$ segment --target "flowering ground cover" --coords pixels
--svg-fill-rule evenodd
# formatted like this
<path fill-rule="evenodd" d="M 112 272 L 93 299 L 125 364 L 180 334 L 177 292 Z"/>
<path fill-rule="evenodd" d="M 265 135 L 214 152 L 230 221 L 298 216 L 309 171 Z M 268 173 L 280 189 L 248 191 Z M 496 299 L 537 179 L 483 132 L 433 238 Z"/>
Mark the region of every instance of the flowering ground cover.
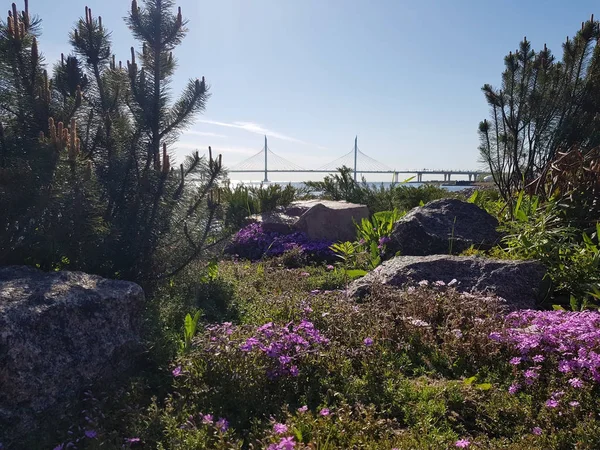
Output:
<path fill-rule="evenodd" d="M 219 281 L 230 285 L 227 295 L 233 296 L 238 313 L 236 321 L 201 324 L 189 348 L 180 350 L 160 364 L 159 387 L 126 386 L 109 400 L 96 400 L 96 407 L 87 407 L 85 416 L 55 441 L 58 449 L 72 441 L 77 448 L 243 449 L 450 449 L 593 449 L 600 448 L 598 391 L 600 342 L 600 314 L 592 312 L 522 311 L 506 315 L 501 299 L 459 293 L 450 279 L 401 291 L 376 288 L 371 297 L 360 304 L 348 298 L 334 267 L 320 266 L 286 269 L 275 260 L 270 263 L 228 262 L 219 263 Z M 162 303 L 174 301 L 166 293 Z"/>
<path fill-rule="evenodd" d="M 333 242 L 323 240 L 317 241 L 312 240 L 304 233 L 300 232 L 296 232 L 289 234 L 283 234 L 272 232 L 266 232 L 261 225 L 255 223 L 242 228 L 233 238 L 227 249 L 228 253 L 244 258 L 252 260 L 258 260 L 265 256 L 270 257 L 279 256 L 293 249 L 299 249 L 307 255 L 311 260 L 318 261 L 328 261 L 336 259 L 333 253 L 329 248 Z"/>

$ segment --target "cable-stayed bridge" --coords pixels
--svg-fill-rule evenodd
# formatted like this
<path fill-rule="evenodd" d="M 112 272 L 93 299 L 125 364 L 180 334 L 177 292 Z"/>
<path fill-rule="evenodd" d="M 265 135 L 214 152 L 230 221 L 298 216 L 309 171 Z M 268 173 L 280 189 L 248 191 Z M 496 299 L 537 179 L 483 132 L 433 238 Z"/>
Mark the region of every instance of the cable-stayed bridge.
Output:
<path fill-rule="evenodd" d="M 422 182 L 423 175 L 444 175 L 444 181 L 450 181 L 452 175 L 463 175 L 468 176 L 469 181 L 476 180 L 478 175 L 482 175 L 486 173 L 479 170 L 448 170 L 426 169 L 408 169 L 400 170 L 394 169 L 368 156 L 358 148 L 357 137 L 353 149 L 339 158 L 315 169 L 306 169 L 278 155 L 269 149 L 266 135 L 265 138 L 264 147 L 256 154 L 230 168 L 228 173 L 264 173 L 264 183 L 269 181 L 268 173 L 333 173 L 340 167 L 345 166 L 353 169 L 355 182 L 358 174 L 391 174 L 393 182 L 398 182 L 399 174 L 415 174 L 418 182 Z"/>

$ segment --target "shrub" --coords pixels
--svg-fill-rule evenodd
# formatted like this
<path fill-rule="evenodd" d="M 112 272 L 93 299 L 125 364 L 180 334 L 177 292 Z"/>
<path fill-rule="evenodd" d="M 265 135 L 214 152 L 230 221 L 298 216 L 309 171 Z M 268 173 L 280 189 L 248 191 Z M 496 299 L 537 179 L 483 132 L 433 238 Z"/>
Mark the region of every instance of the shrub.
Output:
<path fill-rule="evenodd" d="M 559 152 L 554 159 L 546 167 L 543 173 L 532 183 L 532 187 L 546 200 L 555 202 L 561 208 L 566 220 L 582 229 L 592 229 L 600 217 L 600 146 L 587 151 L 577 148 L 573 148 L 566 152 Z"/>
<path fill-rule="evenodd" d="M 225 204 L 224 222 L 226 227 L 231 228 L 239 228 L 244 224 L 244 220 L 249 216 L 260 213 L 270 212 L 279 207 L 288 207 L 299 195 L 298 191 L 290 184 L 282 188 L 279 184 L 273 184 L 266 186 L 261 185 L 257 187 L 247 186 L 239 184 L 232 188 L 229 184 L 221 189 L 222 198 Z"/>

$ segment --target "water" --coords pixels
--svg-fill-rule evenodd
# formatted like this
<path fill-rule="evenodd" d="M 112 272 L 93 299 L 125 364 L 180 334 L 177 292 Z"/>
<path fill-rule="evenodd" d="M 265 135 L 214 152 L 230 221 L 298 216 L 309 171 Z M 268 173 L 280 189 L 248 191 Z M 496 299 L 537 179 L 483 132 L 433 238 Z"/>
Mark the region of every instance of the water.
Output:
<path fill-rule="evenodd" d="M 280 181 L 272 181 L 267 183 L 259 181 L 237 180 L 231 180 L 231 184 L 234 186 L 239 184 L 243 184 L 247 186 L 260 186 L 261 184 L 265 186 L 272 184 L 277 184 L 283 186 L 290 184 L 295 188 L 300 189 L 305 186 L 304 182 Z M 468 185 L 442 185 L 437 183 L 435 184 L 451 192 L 457 192 L 472 187 Z M 378 188 L 381 186 L 387 188 L 391 187 L 394 183 L 388 182 L 368 182 L 367 184 L 372 187 Z M 433 183 L 413 182 L 403 183 L 408 186 L 417 187 L 427 184 L 431 184 Z M 400 183 L 396 183 L 398 186 Z"/>

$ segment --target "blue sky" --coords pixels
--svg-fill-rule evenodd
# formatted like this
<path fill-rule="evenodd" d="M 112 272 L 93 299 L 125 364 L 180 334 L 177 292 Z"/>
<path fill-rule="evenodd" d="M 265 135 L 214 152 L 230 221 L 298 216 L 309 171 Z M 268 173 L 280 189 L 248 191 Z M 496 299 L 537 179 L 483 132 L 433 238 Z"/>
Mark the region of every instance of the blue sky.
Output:
<path fill-rule="evenodd" d="M 566 35 L 572 36 L 592 13 L 600 14 L 598 1 L 530 0 L 477 1 L 423 0 L 179 0 L 185 18 L 189 20 L 189 34 L 175 54 L 180 64 L 173 85 L 176 93 L 187 79 L 205 76 L 213 92 L 205 112 L 172 150 L 178 156 L 198 148 L 202 153 L 209 144 L 223 155 L 225 165 L 232 166 L 262 149 L 264 133 L 269 136 L 269 149 L 303 167 L 316 168 L 350 151 L 356 134 L 361 151 L 395 169 L 422 168 L 479 169 L 477 124 L 489 114 L 480 88 L 484 83 L 499 84 L 504 57 L 526 35 L 537 50 L 545 43 L 558 55 Z M 64 0 L 59 3 L 48 0 L 30 0 L 30 11 L 43 19 L 42 50 L 52 62 L 68 51 L 67 34 L 87 3 L 113 33 L 113 50 L 118 60 L 128 60 L 129 47 L 136 44 L 122 19 L 131 6 L 128 0 Z"/>

